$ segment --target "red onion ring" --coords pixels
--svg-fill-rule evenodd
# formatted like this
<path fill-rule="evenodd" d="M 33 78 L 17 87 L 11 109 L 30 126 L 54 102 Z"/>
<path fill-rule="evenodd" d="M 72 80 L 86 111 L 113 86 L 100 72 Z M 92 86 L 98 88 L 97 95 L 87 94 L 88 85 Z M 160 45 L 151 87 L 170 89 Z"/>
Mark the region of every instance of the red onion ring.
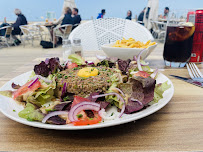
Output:
<path fill-rule="evenodd" d="M 137 57 L 135 56 L 133 56 L 133 60 L 136 61 L 137 61 Z"/>
<path fill-rule="evenodd" d="M 145 66 L 149 65 L 149 62 L 147 62 L 144 64 L 140 62 L 141 66 Z M 137 57 L 135 55 L 133 58 L 134 59 L 132 60 L 137 62 Z"/>
<path fill-rule="evenodd" d="M 63 86 L 62 92 L 61 95 L 62 97 L 66 92 L 66 90 L 67 86 L 66 81 Z M 60 98 L 60 102 L 61 101 L 64 99 Z"/>
<path fill-rule="evenodd" d="M 137 60 L 137 64 L 139 71 L 143 71 L 143 69 L 142 69 L 140 61 L 141 55 L 146 49 L 143 49 L 138 55 Z"/>
<path fill-rule="evenodd" d="M 69 119 L 71 122 L 78 121 L 77 114 L 82 111 L 85 110 L 90 110 L 99 111 L 100 109 L 100 104 L 92 102 L 88 102 L 84 101 L 85 102 L 82 102 L 78 104 L 77 104 L 71 108 L 70 112 L 69 110 L 69 116 L 68 114 Z"/>
<path fill-rule="evenodd" d="M 29 88 L 35 84 L 39 79 L 40 78 L 36 78 L 36 79 L 32 81 L 32 83 L 28 85 L 28 89 Z"/>
<path fill-rule="evenodd" d="M 91 97 L 93 98 L 97 98 L 110 95 L 116 95 L 118 99 L 122 102 L 123 102 L 123 104 L 120 116 L 119 117 L 120 119 L 123 114 L 125 110 L 125 100 L 117 93 L 106 93 L 108 94 L 96 95 Z"/>
<path fill-rule="evenodd" d="M 125 95 L 122 90 L 118 89 L 120 88 L 114 88 L 119 91 L 122 95 L 123 96 L 125 97 Z"/>
<path fill-rule="evenodd" d="M 158 73 L 159 69 L 155 69 L 155 71 L 149 76 L 154 79 L 155 79 L 155 78 Z"/>
<path fill-rule="evenodd" d="M 52 112 L 48 114 L 43 118 L 42 123 L 46 123 L 46 121 L 50 118 L 54 116 L 59 115 L 67 114 L 68 116 L 68 112 L 66 111 L 54 111 L 56 112 Z"/>
<path fill-rule="evenodd" d="M 137 102 L 142 106 L 143 106 L 143 103 L 136 99 L 132 98 L 131 99 L 131 100 Z"/>
<path fill-rule="evenodd" d="M 66 91 L 67 86 L 66 81 L 63 86 L 62 93 L 63 95 Z"/>

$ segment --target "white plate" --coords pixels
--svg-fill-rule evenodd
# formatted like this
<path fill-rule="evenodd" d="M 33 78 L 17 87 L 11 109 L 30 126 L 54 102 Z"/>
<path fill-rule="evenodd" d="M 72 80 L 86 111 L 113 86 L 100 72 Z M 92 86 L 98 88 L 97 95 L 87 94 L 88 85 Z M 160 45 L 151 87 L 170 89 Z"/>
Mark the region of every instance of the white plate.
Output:
<path fill-rule="evenodd" d="M 1 95 L 0 96 L 0 110 L 4 115 L 13 120 L 23 124 L 35 127 L 50 129 L 63 130 L 73 130 L 90 129 L 106 127 L 118 125 L 126 123 L 140 119 L 149 115 L 157 111 L 166 105 L 171 99 L 174 93 L 174 88 L 172 82 L 164 75 L 160 73 L 157 79 L 157 83 L 168 81 L 168 84 L 171 84 L 171 88 L 164 92 L 163 99 L 162 99 L 157 103 L 150 106 L 145 109 L 144 109 L 139 112 L 132 114 L 125 114 L 119 119 L 111 120 L 107 121 L 94 125 L 83 126 L 63 125 L 59 125 L 45 124 L 38 122 L 31 122 L 19 117 L 18 114 L 23 108 L 22 106 L 16 103 L 13 99 L 5 97 Z M 11 87 L 12 82 L 14 82 L 21 85 L 25 84 L 29 77 L 31 73 L 31 71 L 26 73 L 25 73 L 16 77 L 8 82 L 1 88 L 0 87 L 0 91 L 5 90 L 12 90 Z M 14 110 L 16 111 L 14 113 L 13 109 Z"/>

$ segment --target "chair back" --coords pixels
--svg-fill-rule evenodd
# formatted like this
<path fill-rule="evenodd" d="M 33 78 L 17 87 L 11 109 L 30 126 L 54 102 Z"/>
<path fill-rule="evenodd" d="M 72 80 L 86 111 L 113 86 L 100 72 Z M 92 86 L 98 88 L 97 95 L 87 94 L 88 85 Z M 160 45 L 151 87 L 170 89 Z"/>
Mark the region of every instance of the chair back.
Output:
<path fill-rule="evenodd" d="M 30 33 L 28 26 L 24 25 L 23 25 L 21 26 L 20 27 L 21 31 L 23 34 L 24 35 L 29 35 Z"/>
<path fill-rule="evenodd" d="M 7 26 L 6 28 L 5 37 L 7 37 L 11 35 L 12 31 L 13 28 L 11 26 Z"/>
<path fill-rule="evenodd" d="M 137 40 L 141 41 L 145 43 L 149 40 L 154 40 L 153 37 L 149 31 L 143 26 L 136 22 L 119 18 L 108 18 L 104 19 L 98 19 L 89 21 L 80 25 L 74 29 L 71 33 L 69 37 L 70 40 L 77 38 L 81 39 L 82 46 L 85 51 L 101 50 L 101 45 L 111 43 L 117 41 L 115 40 L 120 40 L 124 37 L 128 39 L 129 38 L 133 38 Z"/>
<path fill-rule="evenodd" d="M 72 30 L 72 27 L 74 27 L 70 24 L 66 24 L 68 25 L 64 25 L 65 29 L 64 31 L 63 38 L 65 38 L 69 36 Z"/>
<path fill-rule="evenodd" d="M 157 30 L 161 29 L 158 27 L 158 25 L 155 21 L 154 23 L 155 29 Z"/>
<path fill-rule="evenodd" d="M 156 31 L 158 30 L 155 22 L 153 21 L 151 21 L 152 28 L 155 32 Z"/>

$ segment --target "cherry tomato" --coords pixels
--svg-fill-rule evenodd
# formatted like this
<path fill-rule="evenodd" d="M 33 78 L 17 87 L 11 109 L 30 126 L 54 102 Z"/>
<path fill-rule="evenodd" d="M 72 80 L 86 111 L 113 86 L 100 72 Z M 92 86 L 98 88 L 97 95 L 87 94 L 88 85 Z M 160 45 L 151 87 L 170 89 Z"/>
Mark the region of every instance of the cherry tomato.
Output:
<path fill-rule="evenodd" d="M 24 94 L 30 91 L 34 91 L 38 89 L 41 85 L 41 83 L 39 81 L 35 82 L 29 89 L 28 86 L 34 81 L 30 81 L 28 82 L 24 85 L 22 86 L 17 90 L 13 93 L 13 99 L 15 99 L 19 96 Z"/>
<path fill-rule="evenodd" d="M 97 112 L 94 112 L 94 118 L 87 118 L 89 117 L 82 118 L 77 121 L 73 122 L 73 125 L 76 126 L 91 125 L 96 124 L 102 121 L 102 119 Z"/>
<path fill-rule="evenodd" d="M 81 102 L 88 101 L 86 102 L 91 102 L 89 99 L 78 96 L 74 96 L 74 100 L 72 104 L 71 108 L 75 105 Z"/>
<path fill-rule="evenodd" d="M 138 76 L 145 78 L 147 78 L 151 75 L 144 71 L 140 71 L 138 72 L 133 75 Z"/>
<path fill-rule="evenodd" d="M 74 68 L 79 66 L 75 63 L 72 63 L 68 62 L 67 67 L 69 69 L 73 69 Z"/>

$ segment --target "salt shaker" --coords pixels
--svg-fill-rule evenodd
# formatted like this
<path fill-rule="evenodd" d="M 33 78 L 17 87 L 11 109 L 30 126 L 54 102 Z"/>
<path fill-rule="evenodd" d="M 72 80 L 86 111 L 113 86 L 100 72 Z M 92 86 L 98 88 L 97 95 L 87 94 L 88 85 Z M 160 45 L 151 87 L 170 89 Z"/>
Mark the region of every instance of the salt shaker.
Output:
<path fill-rule="evenodd" d="M 73 39 L 73 47 L 72 48 L 74 53 L 79 55 L 82 56 L 83 56 L 83 50 L 81 44 L 81 39 Z"/>
<path fill-rule="evenodd" d="M 71 53 L 72 55 L 72 48 L 71 41 L 67 39 L 63 40 L 63 47 L 62 45 L 63 51 L 63 61 L 67 61 L 68 59 L 68 57 Z"/>

